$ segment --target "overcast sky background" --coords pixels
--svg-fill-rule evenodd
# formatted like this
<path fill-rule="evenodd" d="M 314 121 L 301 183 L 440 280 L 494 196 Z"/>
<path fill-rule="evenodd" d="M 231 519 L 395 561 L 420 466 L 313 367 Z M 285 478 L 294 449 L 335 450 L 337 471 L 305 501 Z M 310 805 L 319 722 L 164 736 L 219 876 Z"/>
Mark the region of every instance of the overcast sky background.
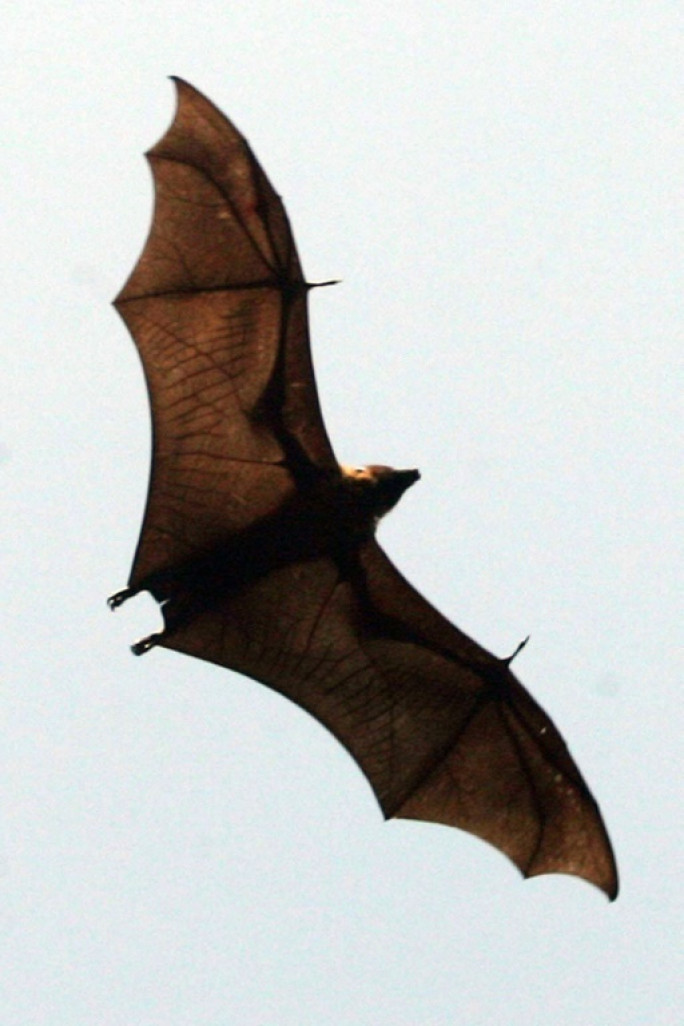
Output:
<path fill-rule="evenodd" d="M 0 32 L 3 401 L 0 416 L 2 606 L 0 668 L 0 1016 L 3 1026 L 301 1026 L 672 1025 L 682 1001 L 682 672 L 681 647 L 682 147 L 684 12 L 680 2 L 431 2 L 53 3 L 8 8 Z M 111 616 L 105 597 L 126 583 L 145 500 L 151 435 L 145 388 L 135 348 L 110 305 L 141 250 L 151 215 L 151 181 L 142 153 L 161 136 L 173 116 L 172 72 L 205 91 L 242 128 L 287 204 L 308 278 L 344 280 L 311 296 L 314 355 L 327 424 L 340 460 L 419 466 L 424 477 L 381 528 L 381 543 L 428 598 L 487 647 L 504 656 L 531 633 L 516 670 L 561 729 L 601 805 L 617 852 L 623 891 L 614 905 L 584 882 L 563 875 L 524 882 L 502 854 L 464 833 L 425 823 L 383 823 L 368 785 L 343 749 L 304 713 L 256 683 L 163 650 L 135 660 L 127 646 L 159 622 L 153 603 L 142 597 Z"/>

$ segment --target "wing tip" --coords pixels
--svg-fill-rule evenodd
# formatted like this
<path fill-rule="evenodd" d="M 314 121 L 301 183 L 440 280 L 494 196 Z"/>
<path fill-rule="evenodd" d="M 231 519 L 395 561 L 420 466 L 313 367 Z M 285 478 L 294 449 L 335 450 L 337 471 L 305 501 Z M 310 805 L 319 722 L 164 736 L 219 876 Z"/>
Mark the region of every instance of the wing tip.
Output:
<path fill-rule="evenodd" d="M 169 78 L 173 83 L 175 87 L 177 104 L 179 109 L 185 103 L 191 104 L 197 106 L 210 110 L 224 120 L 228 120 L 225 116 L 207 95 L 193 85 L 181 76 L 174 75 L 170 75 Z"/>
<path fill-rule="evenodd" d="M 245 145 L 249 147 L 243 135 L 233 123 L 216 105 L 208 96 L 181 76 L 171 74 L 167 77 L 175 85 L 176 99 L 176 108 L 168 128 L 157 142 L 144 154 L 148 160 L 157 156 L 165 156 L 164 147 L 176 133 L 188 137 L 196 134 L 196 129 L 189 127 L 200 121 L 212 126 L 215 132 L 225 132 L 226 128 Z"/>
<path fill-rule="evenodd" d="M 203 95 L 190 83 L 182 77 L 174 74 L 168 76 L 169 80 L 173 83 L 179 96 L 185 93 L 192 95 Z"/>
<path fill-rule="evenodd" d="M 431 822 L 467 833 L 493 848 L 509 860 L 525 880 L 548 875 L 565 875 L 580 879 L 600 890 L 612 904 L 619 895 L 619 876 L 613 850 L 606 833 L 593 847 L 593 856 L 582 860 L 577 851 L 543 856 L 538 851 L 531 857 L 523 858 L 517 853 L 477 831 L 469 829 L 454 821 L 435 817 L 417 816 L 379 802 L 385 820 L 395 819 L 416 820 L 423 822 Z"/>
<path fill-rule="evenodd" d="M 546 875 L 564 875 L 583 880 L 603 893 L 611 904 L 619 895 L 619 881 L 616 868 L 606 875 L 591 873 L 577 869 L 565 868 L 559 868 L 532 870 L 526 870 L 518 865 L 518 867 L 524 880 L 527 880 Z"/>
<path fill-rule="evenodd" d="M 175 85 L 175 93 L 176 107 L 168 127 L 156 143 L 155 143 L 143 154 L 150 164 L 156 155 L 156 151 L 165 141 L 180 119 L 183 107 L 201 105 L 217 110 L 212 102 L 203 93 L 182 77 L 172 74 L 167 77 Z"/>
<path fill-rule="evenodd" d="M 594 822 L 595 829 L 585 837 L 584 844 L 577 843 L 560 852 L 547 849 L 542 845 L 526 864 L 512 859 L 526 880 L 536 876 L 556 874 L 567 875 L 583 880 L 603 892 L 611 903 L 615 901 L 619 893 L 619 875 L 614 851 L 598 808 L 592 800 L 596 818 Z"/>

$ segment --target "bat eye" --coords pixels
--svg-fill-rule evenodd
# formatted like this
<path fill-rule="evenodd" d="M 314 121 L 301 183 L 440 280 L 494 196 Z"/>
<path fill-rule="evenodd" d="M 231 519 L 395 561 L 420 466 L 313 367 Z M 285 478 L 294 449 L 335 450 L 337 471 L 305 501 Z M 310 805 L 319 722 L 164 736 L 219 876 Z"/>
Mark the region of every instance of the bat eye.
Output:
<path fill-rule="evenodd" d="M 343 474 L 350 478 L 357 479 L 369 478 L 369 468 L 366 466 L 360 466 L 342 465 Z"/>

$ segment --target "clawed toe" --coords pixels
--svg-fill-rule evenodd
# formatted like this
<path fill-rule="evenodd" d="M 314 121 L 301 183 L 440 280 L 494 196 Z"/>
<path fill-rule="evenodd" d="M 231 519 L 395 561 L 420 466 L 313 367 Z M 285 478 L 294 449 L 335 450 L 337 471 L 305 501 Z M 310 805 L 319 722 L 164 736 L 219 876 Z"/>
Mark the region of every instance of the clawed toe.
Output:
<path fill-rule="evenodd" d="M 107 604 L 111 610 L 115 610 L 135 593 L 129 587 L 114 594 L 107 599 Z"/>
<path fill-rule="evenodd" d="M 162 637 L 162 632 L 156 632 L 142 639 L 131 646 L 131 651 L 138 656 L 142 655 L 157 645 Z"/>

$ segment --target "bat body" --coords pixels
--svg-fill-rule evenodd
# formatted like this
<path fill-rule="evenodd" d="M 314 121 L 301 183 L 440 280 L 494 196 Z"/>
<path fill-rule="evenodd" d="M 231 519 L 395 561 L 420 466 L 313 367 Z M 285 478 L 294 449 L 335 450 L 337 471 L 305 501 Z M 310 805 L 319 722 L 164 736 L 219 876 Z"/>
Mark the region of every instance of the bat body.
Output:
<path fill-rule="evenodd" d="M 385 815 L 427 820 L 464 828 L 500 848 L 528 876 L 560 871 L 582 877 L 616 897 L 617 874 L 611 847 L 596 803 L 554 725 L 510 671 L 510 659 L 498 659 L 452 625 L 405 581 L 374 539 L 378 521 L 419 477 L 417 470 L 342 467 L 335 458 L 319 409 L 308 339 L 306 284 L 285 210 L 244 138 L 204 96 L 178 79 L 178 108 L 171 127 L 148 155 L 155 179 L 156 207 L 150 234 L 138 264 L 115 302 L 139 349 L 148 386 L 153 418 L 153 461 L 146 511 L 128 587 L 109 599 L 112 607 L 146 589 L 161 603 L 165 629 L 133 646 L 138 655 L 157 644 L 237 670 L 277 690 L 310 712 L 346 746 L 369 780 Z"/>

